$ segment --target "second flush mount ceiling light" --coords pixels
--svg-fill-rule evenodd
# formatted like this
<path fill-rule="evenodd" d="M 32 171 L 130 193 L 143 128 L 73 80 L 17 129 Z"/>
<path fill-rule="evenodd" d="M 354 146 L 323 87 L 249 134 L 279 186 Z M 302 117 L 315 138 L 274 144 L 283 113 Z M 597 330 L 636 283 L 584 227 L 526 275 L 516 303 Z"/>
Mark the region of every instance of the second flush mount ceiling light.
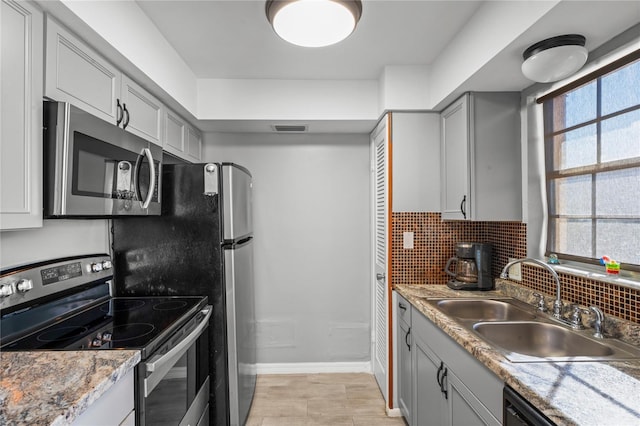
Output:
<path fill-rule="evenodd" d="M 532 45 L 525 50 L 523 54 L 524 61 L 522 65 L 522 72 L 528 79 L 539 82 L 547 83 L 561 80 L 575 73 L 586 63 L 588 52 L 584 46 L 586 40 L 584 36 L 577 34 L 567 34 L 546 39 Z"/>
<path fill-rule="evenodd" d="M 295 45 L 306 47 L 322 47 L 337 43 L 349 36 L 354 30 L 362 14 L 362 2 L 358 0 L 266 0 L 266 14 L 269 21 L 278 35 L 283 39 Z"/>

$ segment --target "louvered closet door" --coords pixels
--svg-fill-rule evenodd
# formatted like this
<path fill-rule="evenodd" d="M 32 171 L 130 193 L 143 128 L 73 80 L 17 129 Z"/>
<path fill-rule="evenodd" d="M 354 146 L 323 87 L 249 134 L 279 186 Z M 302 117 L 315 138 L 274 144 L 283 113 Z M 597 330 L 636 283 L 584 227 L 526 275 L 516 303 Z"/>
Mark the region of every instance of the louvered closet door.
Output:
<path fill-rule="evenodd" d="M 373 369 L 377 381 L 386 401 L 388 401 L 388 303 L 389 293 L 387 287 L 387 251 L 389 198 L 388 183 L 388 147 L 386 116 L 372 134 L 372 154 L 373 184 L 374 192 L 373 197 L 374 227 L 373 231 L 375 244 L 374 250 L 373 296 L 374 300 L 373 307 L 374 316 Z"/>

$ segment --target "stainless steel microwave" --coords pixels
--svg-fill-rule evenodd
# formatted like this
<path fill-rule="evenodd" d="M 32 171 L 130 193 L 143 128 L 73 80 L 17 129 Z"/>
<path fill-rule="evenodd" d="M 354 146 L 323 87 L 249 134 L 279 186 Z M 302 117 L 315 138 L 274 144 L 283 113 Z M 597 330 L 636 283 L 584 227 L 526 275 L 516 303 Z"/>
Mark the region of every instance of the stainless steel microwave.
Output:
<path fill-rule="evenodd" d="M 44 145 L 44 217 L 101 217 L 161 215 L 161 170 L 162 148 L 151 143 L 115 125 L 102 120 L 68 103 L 51 101 L 44 101 L 43 133 Z"/>

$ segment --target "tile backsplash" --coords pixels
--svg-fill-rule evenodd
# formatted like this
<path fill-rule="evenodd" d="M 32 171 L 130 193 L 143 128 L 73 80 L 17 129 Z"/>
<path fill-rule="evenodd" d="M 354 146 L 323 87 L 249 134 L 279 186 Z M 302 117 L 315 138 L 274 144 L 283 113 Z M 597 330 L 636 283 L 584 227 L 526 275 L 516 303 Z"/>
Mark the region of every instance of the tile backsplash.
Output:
<path fill-rule="evenodd" d="M 448 259 L 455 255 L 455 243 L 461 241 L 489 242 L 493 247 L 492 269 L 494 278 L 498 277 L 502 268 L 510 258 L 521 258 L 526 256 L 526 224 L 519 222 L 488 222 L 442 221 L 440 213 L 406 212 L 397 212 L 392 214 L 392 284 L 446 284 L 450 277 L 443 270 Z M 640 322 L 640 290 L 629 288 L 561 272 L 562 294 L 564 300 L 586 306 L 597 305 L 606 314 L 634 322 Z M 522 265 L 522 286 L 551 295 L 555 295 L 555 285 L 549 273 L 535 266 Z M 414 232 L 414 249 L 403 249 L 403 232 Z"/>

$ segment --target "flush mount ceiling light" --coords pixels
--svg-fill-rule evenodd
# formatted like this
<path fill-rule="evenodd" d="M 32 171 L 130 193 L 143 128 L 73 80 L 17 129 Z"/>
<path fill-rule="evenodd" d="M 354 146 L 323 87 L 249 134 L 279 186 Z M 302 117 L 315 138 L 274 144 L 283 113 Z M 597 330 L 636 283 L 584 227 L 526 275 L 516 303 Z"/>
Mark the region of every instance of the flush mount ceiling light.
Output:
<path fill-rule="evenodd" d="M 568 34 L 549 38 L 534 44 L 525 50 L 523 54 L 524 61 L 522 65 L 522 71 L 525 76 L 531 80 L 545 83 L 557 81 L 565 78 L 576 72 L 586 63 L 588 52 L 584 46 L 586 40 L 584 36 L 576 34 Z"/>
<path fill-rule="evenodd" d="M 283 39 L 295 45 L 306 47 L 321 47 L 337 43 L 349 36 L 353 31 L 362 14 L 362 2 L 358 0 L 266 0 L 266 14 L 269 21 L 278 35 Z"/>

